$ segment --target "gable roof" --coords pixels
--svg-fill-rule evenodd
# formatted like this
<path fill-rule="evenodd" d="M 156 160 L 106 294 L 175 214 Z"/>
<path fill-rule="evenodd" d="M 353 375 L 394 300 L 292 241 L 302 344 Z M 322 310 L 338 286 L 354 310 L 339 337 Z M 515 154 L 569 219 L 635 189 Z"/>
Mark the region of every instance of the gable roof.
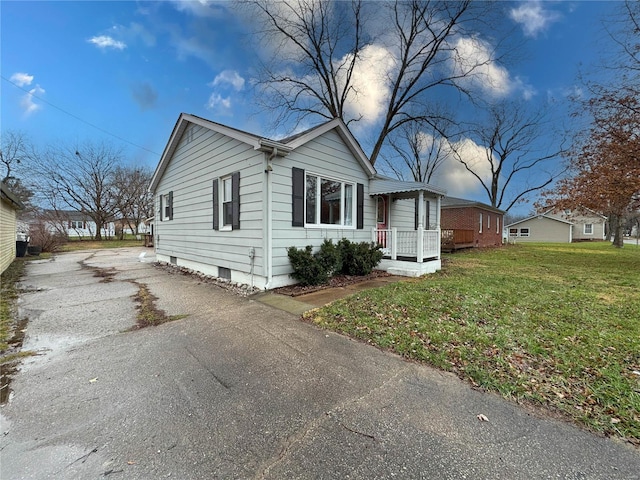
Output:
<path fill-rule="evenodd" d="M 195 124 L 230 137 L 251 146 L 256 150 L 274 153 L 278 156 L 286 156 L 293 150 L 300 147 L 308 142 L 329 131 L 335 129 L 365 171 L 371 179 L 376 173 L 375 169 L 356 140 L 341 119 L 336 118 L 302 132 L 278 141 L 263 137 L 211 121 L 191 114 L 181 113 L 176 123 L 151 180 L 149 191 L 154 191 L 178 145 L 181 137 L 189 124 Z"/>
<path fill-rule="evenodd" d="M 592 217 L 597 217 L 606 220 L 608 217 L 586 207 L 579 207 L 578 209 L 574 209 L 569 211 L 569 213 L 565 213 L 565 211 L 559 211 L 553 208 L 548 210 L 544 211 L 544 214 L 547 215 L 561 218 L 565 217 L 569 218 L 573 216 Z"/>
<path fill-rule="evenodd" d="M 562 219 L 545 214 L 537 214 L 539 215 L 534 215 L 529 217 L 512 223 L 504 226 L 506 228 L 508 228 L 530 220 L 533 219 L 539 218 L 543 218 L 562 223 L 569 225 L 573 225 L 573 223 Z"/>
<path fill-rule="evenodd" d="M 471 207 L 475 207 L 480 208 L 497 213 L 504 215 L 506 212 L 502 210 L 487 204 L 478 201 L 472 200 L 463 199 L 455 197 L 445 196 L 441 202 L 441 208 L 444 209 L 448 208 Z"/>

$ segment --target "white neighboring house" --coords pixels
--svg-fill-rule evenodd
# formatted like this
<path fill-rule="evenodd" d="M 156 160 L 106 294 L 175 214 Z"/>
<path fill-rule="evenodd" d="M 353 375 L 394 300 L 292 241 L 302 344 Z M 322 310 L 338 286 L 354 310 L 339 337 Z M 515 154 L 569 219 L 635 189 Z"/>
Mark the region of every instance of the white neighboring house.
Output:
<path fill-rule="evenodd" d="M 90 239 L 95 237 L 96 233 L 96 223 L 87 215 L 78 211 L 69 210 L 67 211 L 44 211 L 41 215 L 36 218 L 32 217 L 23 220 L 20 227 L 24 232 L 29 232 L 29 225 L 42 221 L 44 222 L 48 231 L 53 234 L 60 234 L 69 238 L 82 239 Z M 115 234 L 115 222 L 108 222 L 101 230 L 101 234 L 102 238 L 112 238 Z"/>
<path fill-rule="evenodd" d="M 94 238 L 97 232 L 96 223 L 88 216 L 82 212 L 74 211 L 62 211 L 58 213 L 58 226 L 62 227 L 69 238 L 74 238 L 85 239 Z M 101 234 L 102 238 L 112 238 L 115 234 L 115 222 L 107 222 L 101 230 Z"/>
<path fill-rule="evenodd" d="M 562 212 L 556 212 L 550 211 L 521 220 L 505 226 L 509 242 L 552 242 L 569 243 L 577 241 L 597 240 L 601 241 L 606 238 L 606 217 L 586 209 L 581 212 L 566 211 Z"/>
<path fill-rule="evenodd" d="M 189 114 L 181 114 L 175 126 L 152 178 L 150 189 L 155 199 L 154 243 L 158 260 L 186 267 L 206 274 L 263 289 L 269 289 L 294 283 L 286 248 L 319 247 L 325 239 L 339 240 L 345 238 L 355 242 L 376 242 L 383 245 L 385 256 L 379 267 L 393 273 L 416 276 L 440 270 L 440 201 L 445 192 L 426 183 L 404 182 L 383 177 L 378 174 L 344 123 L 335 119 L 286 139 L 274 140 L 238 130 Z"/>

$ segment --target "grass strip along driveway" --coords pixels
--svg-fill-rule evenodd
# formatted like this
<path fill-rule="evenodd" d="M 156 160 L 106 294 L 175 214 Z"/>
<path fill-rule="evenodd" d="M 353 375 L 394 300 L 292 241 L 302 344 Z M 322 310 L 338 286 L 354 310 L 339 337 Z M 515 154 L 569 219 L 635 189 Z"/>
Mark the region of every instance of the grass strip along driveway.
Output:
<path fill-rule="evenodd" d="M 336 330 L 412 359 L 426 362 L 444 370 L 451 371 L 479 387 L 518 401 L 542 405 L 565 414 L 593 431 L 623 438 L 638 446 L 640 442 L 640 249 L 634 246 L 616 249 L 605 243 L 518 245 L 492 250 L 471 251 L 448 256 L 441 273 L 360 293 L 305 314 L 305 318 L 325 328 Z"/>

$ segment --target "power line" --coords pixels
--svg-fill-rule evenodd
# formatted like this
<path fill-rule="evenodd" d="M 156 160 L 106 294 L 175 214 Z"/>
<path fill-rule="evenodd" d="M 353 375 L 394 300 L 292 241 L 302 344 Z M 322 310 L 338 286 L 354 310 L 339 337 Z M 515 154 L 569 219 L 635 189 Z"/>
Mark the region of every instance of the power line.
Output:
<path fill-rule="evenodd" d="M 15 87 L 31 96 L 52 107 L 91 127 L 115 138 L 121 141 L 143 150 L 144 150 L 155 155 L 160 155 L 160 154 L 140 145 L 123 138 L 118 135 L 108 131 L 90 122 L 83 119 L 72 113 L 71 113 L 40 97 L 23 88 L 9 79 L 1 75 L 0 78 L 1 78 Z"/>

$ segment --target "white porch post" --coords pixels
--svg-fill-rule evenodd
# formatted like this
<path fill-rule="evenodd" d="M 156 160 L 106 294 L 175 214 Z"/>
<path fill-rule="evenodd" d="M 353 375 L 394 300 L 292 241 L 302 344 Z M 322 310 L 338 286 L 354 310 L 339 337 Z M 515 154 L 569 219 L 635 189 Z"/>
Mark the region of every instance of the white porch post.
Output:
<path fill-rule="evenodd" d="M 417 247 L 416 254 L 418 263 L 423 263 L 424 253 L 423 249 L 424 247 L 424 227 L 423 223 L 424 213 L 424 193 L 420 189 L 418 199 L 418 217 L 417 240 Z"/>
<path fill-rule="evenodd" d="M 376 227 L 372 227 L 372 233 L 371 240 L 376 246 L 378 243 L 378 241 L 376 237 L 377 237 L 376 232 Z"/>
<path fill-rule="evenodd" d="M 397 228 L 392 226 L 391 231 L 391 257 L 392 261 L 397 259 Z"/>
<path fill-rule="evenodd" d="M 441 219 L 441 196 L 436 196 L 436 229 L 438 233 L 438 240 L 437 238 L 438 246 L 438 252 L 437 259 L 441 259 L 441 223 L 440 225 Z"/>

